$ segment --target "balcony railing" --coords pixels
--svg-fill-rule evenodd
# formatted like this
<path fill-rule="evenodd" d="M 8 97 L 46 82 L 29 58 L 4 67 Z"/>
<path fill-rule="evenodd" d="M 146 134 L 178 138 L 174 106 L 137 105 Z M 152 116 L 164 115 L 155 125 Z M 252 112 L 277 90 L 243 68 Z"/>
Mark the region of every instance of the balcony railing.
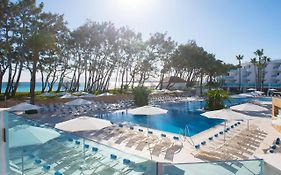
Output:
<path fill-rule="evenodd" d="M 263 86 L 265 88 L 281 88 L 281 80 L 280 83 L 264 83 Z M 226 83 L 222 86 L 225 87 L 239 87 L 239 83 Z M 250 87 L 255 87 L 255 83 L 243 83 L 242 81 L 241 86 L 242 87 L 247 87 L 245 88 Z"/>

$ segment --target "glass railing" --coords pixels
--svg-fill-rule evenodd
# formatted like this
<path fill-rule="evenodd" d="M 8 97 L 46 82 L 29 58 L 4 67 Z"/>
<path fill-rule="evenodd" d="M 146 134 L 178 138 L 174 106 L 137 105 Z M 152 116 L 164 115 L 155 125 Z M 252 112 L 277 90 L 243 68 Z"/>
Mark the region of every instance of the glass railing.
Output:
<path fill-rule="evenodd" d="M 264 175 L 264 164 L 263 160 L 259 159 L 255 159 L 257 160 L 247 160 L 241 161 L 239 160 L 231 161 L 206 162 L 186 163 L 177 164 L 159 163 L 158 166 L 158 171 L 160 174 L 171 175 L 175 174 L 180 175 L 186 174 L 191 175 L 204 175 L 208 174 L 213 175 Z"/>
<path fill-rule="evenodd" d="M 57 130 L 44 125 L 41 125 L 35 122 L 13 114 L 9 114 L 8 118 L 9 132 L 8 142 L 9 144 L 9 154 L 10 175 L 24 174 L 25 175 L 45 174 L 52 175 L 73 175 L 112 174 L 147 174 L 156 175 L 156 162 L 149 160 L 130 154 L 121 151 L 104 145 L 99 143 Z"/>
<path fill-rule="evenodd" d="M 121 151 L 102 144 L 67 133 L 52 128 L 13 114 L 9 114 L 9 135 L 8 140 L 9 146 L 9 163 L 10 171 L 9 175 L 15 175 L 19 174 L 30 175 L 40 174 L 55 175 L 93 175 L 129 174 L 160 175 L 185 175 L 183 174 L 194 175 L 216 174 L 225 175 L 263 175 L 263 169 L 264 165 L 262 160 L 232 161 L 210 162 L 183 163 L 179 164 L 173 164 L 156 162 Z"/>

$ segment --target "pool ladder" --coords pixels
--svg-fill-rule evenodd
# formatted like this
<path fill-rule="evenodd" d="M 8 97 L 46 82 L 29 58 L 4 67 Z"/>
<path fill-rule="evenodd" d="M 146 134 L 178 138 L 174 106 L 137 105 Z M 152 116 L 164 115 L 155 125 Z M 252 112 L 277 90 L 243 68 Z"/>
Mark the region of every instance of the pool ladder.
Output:
<path fill-rule="evenodd" d="M 186 123 L 184 130 L 182 129 L 180 129 L 179 134 L 180 135 L 184 136 L 184 140 L 183 138 L 184 142 L 186 139 L 191 145 L 195 145 L 192 138 L 190 136 L 190 131 L 188 126 Z M 190 141 L 188 140 L 187 139 L 188 136 L 190 139 Z"/>

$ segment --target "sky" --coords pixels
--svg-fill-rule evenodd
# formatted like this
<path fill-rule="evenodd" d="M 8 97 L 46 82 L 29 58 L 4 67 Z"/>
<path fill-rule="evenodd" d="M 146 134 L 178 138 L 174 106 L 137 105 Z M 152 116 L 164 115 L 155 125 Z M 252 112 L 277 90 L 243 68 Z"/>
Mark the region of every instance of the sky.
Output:
<path fill-rule="evenodd" d="M 209 52 L 215 54 L 217 59 L 220 59 L 227 63 L 237 64 L 236 55 L 243 54 L 245 59 L 241 62 L 246 62 L 255 56 L 252 53 L 258 49 L 264 49 L 264 54 L 273 59 L 281 59 L 281 0 L 37 0 L 36 3 L 44 2 L 44 11 L 53 13 L 64 14 L 65 19 L 68 23 L 69 28 L 74 29 L 84 24 L 87 19 L 100 22 L 107 21 L 113 22 L 117 27 L 128 26 L 132 29 L 143 34 L 143 38 L 147 39 L 151 33 L 160 32 L 166 32 L 174 40 L 180 44 L 186 43 L 190 40 L 195 40 L 197 44 Z M 29 80 L 27 71 L 24 80 Z"/>
<path fill-rule="evenodd" d="M 111 21 L 118 26 L 128 26 L 137 32 L 141 32 L 144 38 L 148 38 L 150 33 L 161 32 L 167 32 L 169 36 L 180 44 L 186 43 L 190 40 L 194 40 L 207 51 L 215 54 L 217 58 L 229 63 L 237 64 L 236 55 L 240 54 L 244 54 L 244 63 L 254 57 L 253 52 L 259 49 L 263 48 L 266 55 L 273 59 L 281 59 L 281 0 L 78 0 L 60 0 L 56 1 L 52 0 L 37 1 L 37 3 L 44 2 L 45 6 L 45 11 L 56 13 L 63 14 L 70 28 L 74 29 L 85 23 L 87 19 L 100 22 L 105 21 Z"/>

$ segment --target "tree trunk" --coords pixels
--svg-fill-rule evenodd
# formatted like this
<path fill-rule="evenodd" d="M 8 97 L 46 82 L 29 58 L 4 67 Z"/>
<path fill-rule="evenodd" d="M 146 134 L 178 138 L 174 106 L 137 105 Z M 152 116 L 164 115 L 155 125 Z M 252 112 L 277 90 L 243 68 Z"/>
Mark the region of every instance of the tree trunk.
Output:
<path fill-rule="evenodd" d="M 203 84 L 203 73 L 201 73 L 200 76 L 200 96 L 202 96 L 203 92 L 203 86 L 202 88 Z"/>
<path fill-rule="evenodd" d="M 2 93 L 2 89 L 3 81 L 3 74 L 1 70 L 0 71 L 0 95 Z"/>
<path fill-rule="evenodd" d="M 14 88 L 12 92 L 12 96 L 14 96 L 16 94 L 19 83 L 21 76 L 21 75 L 23 68 L 23 60 L 22 62 L 21 60 L 19 69 L 17 79 L 15 83 Z"/>
<path fill-rule="evenodd" d="M 125 72 L 125 68 L 122 72 L 121 79 L 121 84 L 120 88 L 121 86 L 121 92 L 123 90 L 124 84 L 124 80 Z"/>
<path fill-rule="evenodd" d="M 33 61 L 33 66 L 31 75 L 30 90 L 30 104 L 35 104 L 35 92 L 36 80 L 36 76 L 37 64 L 39 57 L 39 56 L 37 52 L 34 56 Z"/>

